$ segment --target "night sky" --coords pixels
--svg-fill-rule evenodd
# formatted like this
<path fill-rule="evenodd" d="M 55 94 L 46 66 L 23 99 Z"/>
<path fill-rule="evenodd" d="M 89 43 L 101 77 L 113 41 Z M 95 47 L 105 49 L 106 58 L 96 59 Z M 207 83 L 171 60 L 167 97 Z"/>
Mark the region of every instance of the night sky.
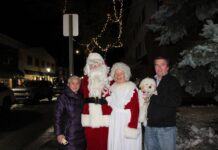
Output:
<path fill-rule="evenodd" d="M 31 47 L 42 47 L 46 48 L 51 55 L 56 59 L 58 65 L 66 65 L 69 63 L 65 60 L 68 59 L 68 37 L 63 37 L 62 28 L 62 16 L 65 8 L 67 7 L 67 12 L 78 13 L 79 15 L 79 37 L 75 37 L 76 41 L 75 46 L 79 43 L 87 43 L 90 39 L 98 34 L 102 27 L 105 22 L 107 14 L 112 12 L 112 0 L 108 0 L 104 1 L 100 0 L 81 0 L 73 1 L 67 0 L 69 5 L 66 7 L 64 0 L 13 0 L 7 1 L 0 1 L 0 33 L 7 35 Z"/>
<path fill-rule="evenodd" d="M 7 35 L 31 47 L 44 47 L 48 50 L 51 55 L 58 59 L 58 57 L 65 47 L 66 39 L 62 35 L 62 19 L 63 3 L 59 0 L 12 0 L 8 1 L 0 1 L 0 19 L 1 17 L 0 26 L 0 33 Z"/>

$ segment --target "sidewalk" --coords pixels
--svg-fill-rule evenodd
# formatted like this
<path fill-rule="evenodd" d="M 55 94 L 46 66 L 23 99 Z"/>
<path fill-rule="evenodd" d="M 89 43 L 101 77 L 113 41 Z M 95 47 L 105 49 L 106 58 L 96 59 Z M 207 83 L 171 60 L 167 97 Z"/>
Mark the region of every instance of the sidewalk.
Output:
<path fill-rule="evenodd" d="M 48 128 L 38 139 L 37 139 L 33 142 L 28 145 L 28 146 L 23 149 L 24 150 L 56 150 L 58 147 L 58 145 L 57 145 L 54 133 L 54 131 L 53 127 Z"/>

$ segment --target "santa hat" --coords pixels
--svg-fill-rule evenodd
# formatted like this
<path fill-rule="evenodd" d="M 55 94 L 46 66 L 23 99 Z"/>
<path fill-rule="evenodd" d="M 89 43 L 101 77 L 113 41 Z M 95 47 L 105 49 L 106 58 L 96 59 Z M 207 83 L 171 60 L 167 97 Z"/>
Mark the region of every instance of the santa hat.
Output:
<path fill-rule="evenodd" d="M 104 61 L 103 57 L 99 54 L 97 53 L 90 53 L 88 57 L 87 58 L 87 63 L 89 64 L 91 62 L 95 61 L 96 62 L 103 63 Z"/>
<path fill-rule="evenodd" d="M 90 53 L 88 57 L 87 56 L 86 64 L 84 68 L 84 74 L 87 75 L 89 74 L 90 70 L 89 65 L 94 63 L 98 63 L 104 65 L 106 65 L 103 58 L 100 54 L 96 53 Z M 109 68 L 108 69 L 109 71 Z"/>

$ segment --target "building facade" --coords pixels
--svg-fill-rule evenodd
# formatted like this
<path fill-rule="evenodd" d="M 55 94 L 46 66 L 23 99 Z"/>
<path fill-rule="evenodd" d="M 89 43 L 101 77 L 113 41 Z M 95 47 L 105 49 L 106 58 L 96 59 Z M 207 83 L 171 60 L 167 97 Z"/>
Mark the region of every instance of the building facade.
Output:
<path fill-rule="evenodd" d="M 27 80 L 47 80 L 52 81 L 55 77 L 56 67 L 56 63 L 53 57 L 43 48 L 30 48 L 22 43 L 19 42 L 5 35 L 1 34 L 0 35 L 0 81 L 10 87 L 16 86 L 20 81 Z"/>
<path fill-rule="evenodd" d="M 23 49 L 19 49 L 18 60 L 19 58 L 18 68 L 24 72 L 24 79 L 29 80 L 46 80 L 53 81 L 54 76 L 55 78 L 56 64 L 54 58 L 43 48 L 21 48 Z"/>

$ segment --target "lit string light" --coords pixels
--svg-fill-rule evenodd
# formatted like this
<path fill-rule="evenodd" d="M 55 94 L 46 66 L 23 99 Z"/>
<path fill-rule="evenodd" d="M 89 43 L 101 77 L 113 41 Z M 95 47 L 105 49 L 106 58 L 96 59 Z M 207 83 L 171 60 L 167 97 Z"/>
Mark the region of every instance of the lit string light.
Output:
<path fill-rule="evenodd" d="M 121 42 L 122 30 L 122 22 L 123 4 L 123 0 L 113 0 L 113 4 L 114 18 L 112 18 L 111 14 L 107 14 L 107 19 L 104 25 L 99 34 L 95 37 L 91 38 L 91 41 L 87 44 L 81 44 L 79 45 L 86 46 L 86 48 L 89 52 L 93 52 L 96 47 L 100 49 L 102 51 L 106 52 L 111 48 L 118 48 L 123 46 L 123 43 Z M 101 46 L 99 42 L 97 41 L 101 38 L 102 38 L 103 33 L 105 32 L 110 22 L 118 24 L 119 28 L 117 39 L 115 42 L 106 44 L 106 46 L 105 47 Z M 120 5 L 119 14 L 116 13 L 118 12 L 116 7 L 119 1 Z"/>

